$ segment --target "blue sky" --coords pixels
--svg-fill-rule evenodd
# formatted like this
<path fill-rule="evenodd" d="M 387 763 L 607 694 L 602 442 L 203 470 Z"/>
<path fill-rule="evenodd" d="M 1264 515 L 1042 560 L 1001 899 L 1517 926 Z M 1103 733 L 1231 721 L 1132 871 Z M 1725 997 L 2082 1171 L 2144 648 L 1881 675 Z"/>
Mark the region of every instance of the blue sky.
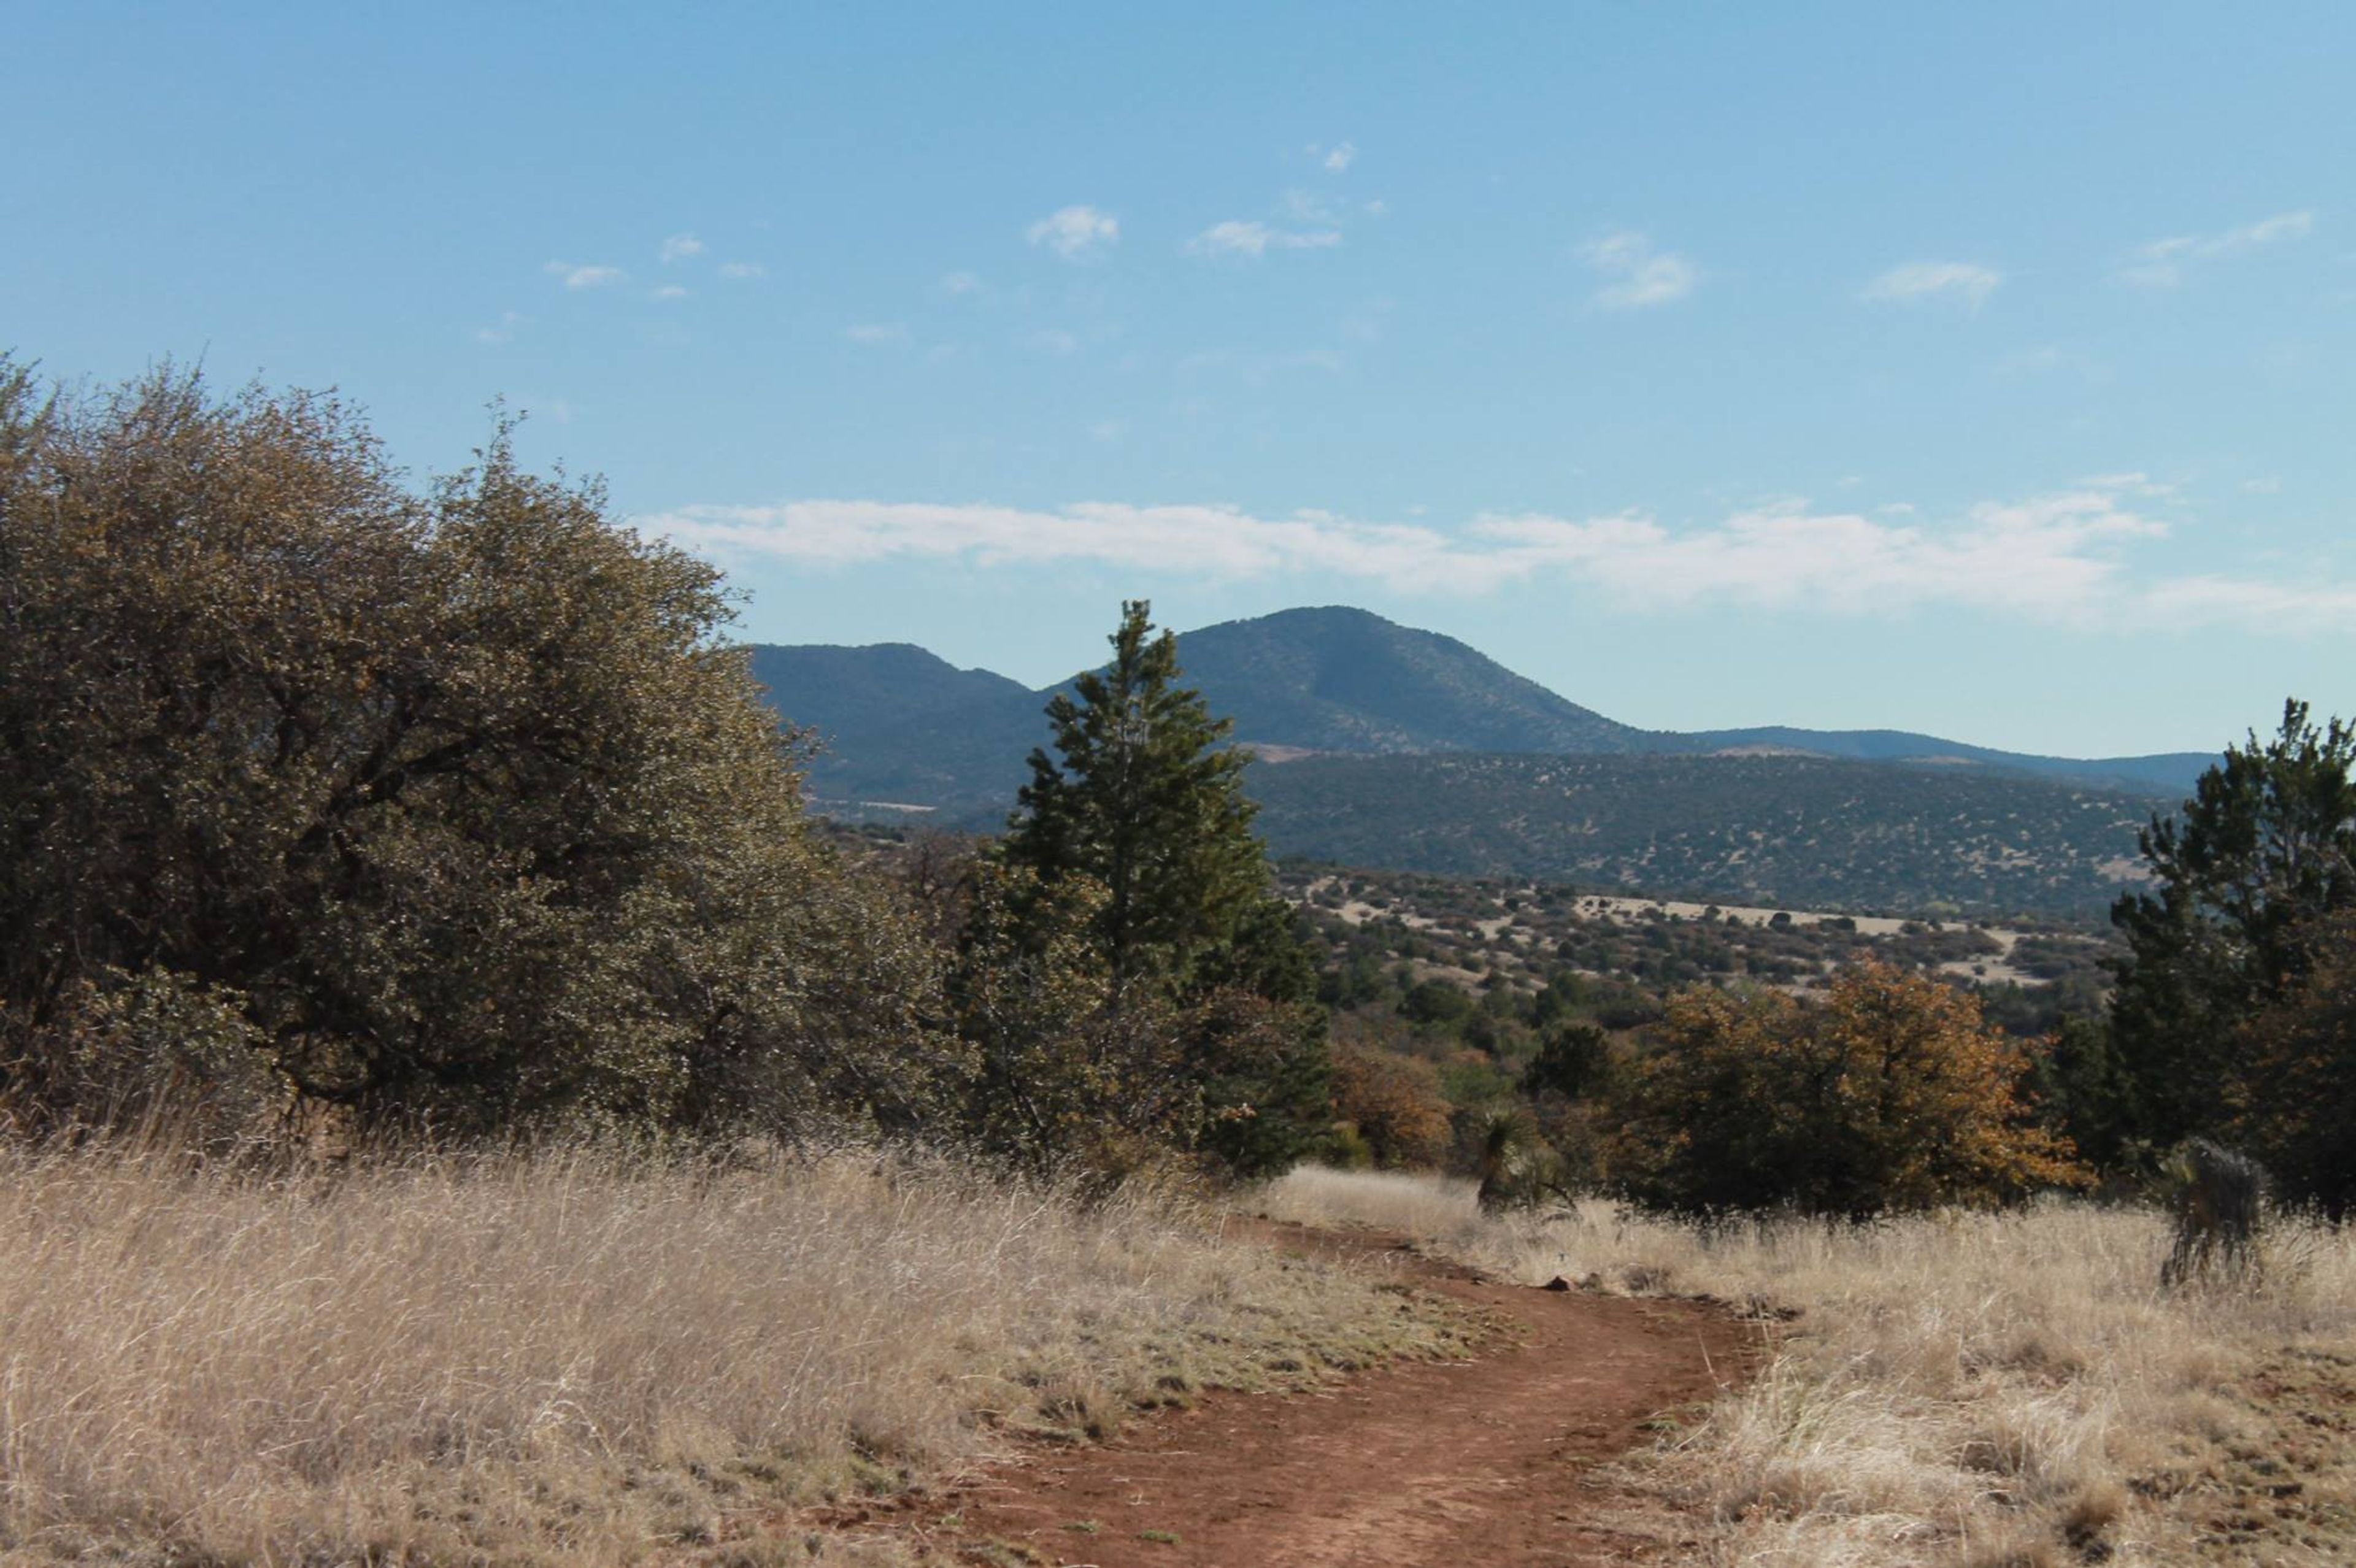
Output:
<path fill-rule="evenodd" d="M 1719 5 L 1033 7 L 0 5 L 0 80 L 16 132 L 0 182 L 0 339 L 59 376 L 115 379 L 170 354 L 221 379 L 340 386 L 421 472 L 464 462 L 498 396 L 527 411 L 526 455 L 606 475 L 618 509 L 728 564 L 762 640 L 916 643 L 1038 683 L 1092 659 L 1123 595 L 1182 627 L 1302 603 L 1350 603 L 1454 635 L 1612 717 L 1658 728 L 1772 722 L 1927 729 L 1985 743 L 2081 754 L 2210 747 L 2269 720 L 2286 692 L 2356 711 L 2356 121 L 2347 95 L 2356 7 Z"/>

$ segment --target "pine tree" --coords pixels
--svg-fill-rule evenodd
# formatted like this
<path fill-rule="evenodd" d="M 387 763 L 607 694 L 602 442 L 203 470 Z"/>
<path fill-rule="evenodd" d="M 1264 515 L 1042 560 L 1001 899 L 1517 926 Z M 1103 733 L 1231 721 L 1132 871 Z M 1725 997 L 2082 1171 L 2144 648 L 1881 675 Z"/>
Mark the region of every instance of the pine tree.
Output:
<path fill-rule="evenodd" d="M 1101 946 L 1117 987 L 1151 980 L 1185 987 L 1203 955 L 1229 941 L 1268 892 L 1264 848 L 1250 827 L 1256 808 L 1241 790 L 1248 753 L 1221 746 L 1232 725 L 1212 716 L 1199 691 L 1179 686 L 1176 638 L 1165 630 L 1154 635 L 1147 601 L 1125 602 L 1109 667 L 1077 677 L 1072 694 L 1058 693 L 1046 706 L 1056 757 L 1039 748 L 1031 754 L 1032 783 L 1022 789 L 1007 847 L 1008 858 L 1050 881 L 1076 871 L 1093 878 L 1107 890 L 1099 924 Z"/>
<path fill-rule="evenodd" d="M 2262 742 L 2255 734 L 2202 775 L 2179 817 L 2155 820 L 2140 842 L 2157 888 L 2120 899 L 2112 914 L 2131 952 L 2120 964 L 2111 1015 L 2115 1048 L 2129 1083 L 2140 1134 L 2162 1147 L 2193 1134 L 2220 1130 L 2226 1091 L 2239 1075 L 2237 1031 L 2250 1014 L 2280 999 L 2309 967 L 2299 934 L 2337 912 L 2356 907 L 2356 726 L 2336 719 L 2319 730 L 2304 702 L 2286 702 L 2279 733 Z"/>
<path fill-rule="evenodd" d="M 1202 1098 L 1201 1147 L 1243 1174 L 1282 1168 L 1323 1134 L 1329 1104 L 1325 1020 L 1292 912 L 1270 892 L 1264 846 L 1251 827 L 1256 807 L 1241 789 L 1248 754 L 1226 745 L 1231 724 L 1212 715 L 1200 692 L 1180 685 L 1175 636 L 1151 627 L 1149 603 L 1125 602 L 1109 665 L 1082 676 L 1047 705 L 1055 751 L 1037 750 L 1002 851 L 1050 890 L 1067 879 L 1086 879 L 1102 890 L 1094 927 L 1112 1014 L 1180 1018 L 1183 1068 Z"/>

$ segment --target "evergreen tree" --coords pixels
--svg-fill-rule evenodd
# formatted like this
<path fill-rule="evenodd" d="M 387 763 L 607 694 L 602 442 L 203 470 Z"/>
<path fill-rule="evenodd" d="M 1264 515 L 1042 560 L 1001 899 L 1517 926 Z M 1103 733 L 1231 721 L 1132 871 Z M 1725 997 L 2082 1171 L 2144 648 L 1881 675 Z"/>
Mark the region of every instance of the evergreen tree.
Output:
<path fill-rule="evenodd" d="M 1248 753 L 1222 747 L 1231 725 L 1212 716 L 1199 692 L 1177 685 L 1176 637 L 1165 630 L 1155 636 L 1146 601 L 1126 602 L 1110 666 L 1076 677 L 1074 695 L 1058 692 L 1046 706 L 1056 754 L 1034 749 L 1008 843 L 1008 858 L 1050 881 L 1075 872 L 1089 875 L 1107 890 L 1099 922 L 1102 947 L 1117 986 L 1151 977 L 1184 986 L 1199 956 L 1226 941 L 1267 891 L 1264 848 L 1250 828 L 1255 807 L 1240 790 Z"/>
<path fill-rule="evenodd" d="M 1203 1096 L 1204 1146 L 1243 1172 L 1281 1168 L 1323 1132 L 1327 1108 L 1327 1055 L 1314 975 L 1290 910 L 1270 892 L 1264 846 L 1251 827 L 1256 808 L 1240 786 L 1248 754 L 1225 745 L 1231 725 L 1212 715 L 1199 691 L 1180 685 L 1175 636 L 1152 628 L 1149 603 L 1126 602 L 1108 667 L 1083 675 L 1047 705 L 1054 750 L 1036 749 L 1003 849 L 1006 859 L 1051 889 L 1066 879 L 1086 878 L 1102 890 L 1094 926 L 1113 1014 L 1181 1009 L 1186 1070 Z"/>
<path fill-rule="evenodd" d="M 2229 749 L 2222 763 L 2203 774 L 2179 817 L 2155 820 L 2139 839 L 2157 888 L 2118 900 L 2112 915 L 2131 950 L 2119 964 L 2111 1016 L 2115 1050 L 2128 1081 L 2137 1131 L 2155 1147 L 2222 1128 L 2226 1091 L 2240 1074 L 2236 1033 L 2250 1014 L 2282 998 L 2310 965 L 2299 934 L 2334 912 L 2356 906 L 2356 727 L 2336 718 L 2319 730 L 2304 702 L 2291 700 L 2276 737 Z"/>

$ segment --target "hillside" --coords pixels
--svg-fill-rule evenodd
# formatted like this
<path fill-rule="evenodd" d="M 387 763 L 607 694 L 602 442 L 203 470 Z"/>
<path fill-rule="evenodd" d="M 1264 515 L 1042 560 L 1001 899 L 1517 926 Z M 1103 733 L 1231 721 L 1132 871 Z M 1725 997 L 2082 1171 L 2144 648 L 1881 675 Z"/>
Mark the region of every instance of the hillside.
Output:
<path fill-rule="evenodd" d="M 2200 773 L 2216 762 L 2214 753 L 2181 752 L 2097 759 L 2074 759 L 2011 752 L 1908 731 L 1882 730 L 1828 731 L 1781 726 L 1688 732 L 1676 737 L 1677 748 L 1710 753 L 1799 754 L 1860 761 L 1916 763 L 1946 765 L 1963 763 L 2136 790 L 2149 790 L 2173 795 L 2189 795 Z"/>
<path fill-rule="evenodd" d="M 2148 795 L 1978 772 L 1794 757 L 1476 755 L 1313 759 L 1252 769 L 1249 786 L 1264 806 L 1259 823 L 1276 852 L 1322 860 L 1440 873 L 1545 878 L 1594 889 L 1632 888 L 1759 904 L 1786 904 L 1854 911 L 2096 913 L 2116 894 L 2134 863 L 2136 828 L 2166 802 Z"/>

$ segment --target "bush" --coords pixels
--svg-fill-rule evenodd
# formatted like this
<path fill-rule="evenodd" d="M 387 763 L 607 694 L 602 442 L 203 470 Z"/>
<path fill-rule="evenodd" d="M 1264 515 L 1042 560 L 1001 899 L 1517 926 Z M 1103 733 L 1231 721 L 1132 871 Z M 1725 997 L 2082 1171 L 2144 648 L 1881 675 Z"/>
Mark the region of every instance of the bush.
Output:
<path fill-rule="evenodd" d="M 1772 990 L 1741 997 L 1709 989 L 1688 990 L 1672 1001 L 1656 1049 L 1634 1068 L 1614 1168 L 1628 1195 L 1649 1205 L 1690 1211 L 1789 1207 L 1811 1213 L 1856 1217 L 1954 1203 L 1986 1205 L 2015 1199 L 2038 1187 L 2083 1181 L 2067 1141 L 2034 1125 L 2019 1089 L 2029 1065 L 2019 1045 L 1982 1023 L 1976 1000 L 1935 980 L 1870 963 L 1842 973 L 1822 1002 L 1803 1002 Z"/>
<path fill-rule="evenodd" d="M 1438 1165 L 1448 1154 L 1451 1138 L 1451 1109 L 1432 1064 L 1360 1044 L 1338 1043 L 1332 1058 L 1334 1109 L 1355 1140 L 1362 1140 L 1375 1163 L 1387 1168 L 1429 1168 Z"/>
<path fill-rule="evenodd" d="M 500 432 L 473 468 L 419 489 L 407 485 L 359 418 L 331 399 L 251 390 L 226 400 L 169 368 L 94 400 L 45 404 L 27 374 L 0 360 L 0 999 L 17 1030 L 129 1056 L 104 1070 L 55 1053 L 7 1069 L 0 1091 L 20 1115 L 80 1119 L 128 1104 L 166 990 L 222 1023 L 202 1038 L 241 1042 L 171 1070 L 235 1082 L 247 1050 L 284 1084 L 373 1122 L 429 1122 L 451 1132 L 582 1115 L 701 1123 L 840 1112 L 890 1124 L 924 1115 L 942 1061 L 924 1030 L 931 961 L 905 920 L 846 878 L 806 835 L 789 746 L 722 633 L 730 611 L 714 569 L 616 523 L 597 486 L 525 475 Z"/>

